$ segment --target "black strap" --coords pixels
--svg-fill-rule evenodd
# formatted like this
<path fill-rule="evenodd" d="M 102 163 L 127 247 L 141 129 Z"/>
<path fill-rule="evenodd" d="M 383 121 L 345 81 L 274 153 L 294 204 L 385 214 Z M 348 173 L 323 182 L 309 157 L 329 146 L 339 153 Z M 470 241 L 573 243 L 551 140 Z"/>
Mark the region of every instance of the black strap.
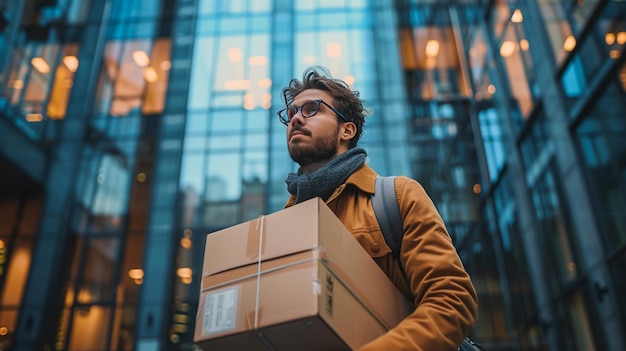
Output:
<path fill-rule="evenodd" d="M 385 177 L 377 176 L 375 183 L 375 192 L 372 196 L 372 205 L 380 227 L 386 242 L 392 251 L 393 258 L 397 261 L 399 266 L 404 274 L 404 270 L 400 261 L 400 250 L 403 234 L 402 219 L 400 215 L 399 208 L 395 191 L 395 177 L 391 176 Z M 479 344 L 466 337 L 458 349 L 460 351 L 485 351 L 485 349 Z"/>
<path fill-rule="evenodd" d="M 375 192 L 372 196 L 372 205 L 380 227 L 386 242 L 392 251 L 393 257 L 399 260 L 400 250 L 403 234 L 402 221 L 399 210 L 397 199 L 395 192 L 395 177 L 391 176 L 385 177 L 377 176 L 375 182 Z"/>

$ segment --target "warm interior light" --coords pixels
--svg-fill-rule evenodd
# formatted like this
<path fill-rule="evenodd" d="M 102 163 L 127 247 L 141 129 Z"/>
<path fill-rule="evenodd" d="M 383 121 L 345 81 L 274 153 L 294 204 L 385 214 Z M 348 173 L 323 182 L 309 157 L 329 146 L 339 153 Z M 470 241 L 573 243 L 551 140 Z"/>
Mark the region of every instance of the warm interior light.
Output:
<path fill-rule="evenodd" d="M 183 278 L 191 278 L 192 274 L 192 269 L 187 267 L 182 267 L 184 268 L 179 268 L 177 269 L 177 273 L 178 277 Z"/>
<path fill-rule="evenodd" d="M 20 90 L 24 87 L 24 83 L 23 80 L 14 80 L 9 83 L 9 84 L 12 88 L 16 90 Z"/>
<path fill-rule="evenodd" d="M 563 44 L 563 49 L 567 51 L 571 51 L 575 48 L 576 44 L 576 40 L 574 36 L 573 35 L 569 35 L 565 40 Z"/>
<path fill-rule="evenodd" d="M 504 42 L 503 42 L 501 47 L 500 49 L 500 53 L 502 57 L 510 57 L 514 52 L 516 47 L 516 43 L 513 41 L 506 41 Z"/>
<path fill-rule="evenodd" d="M 35 68 L 38 71 L 43 74 L 46 74 L 50 72 L 50 67 L 46 61 L 41 57 L 35 57 L 31 59 L 31 63 Z"/>
<path fill-rule="evenodd" d="M 608 31 L 605 35 L 605 41 L 607 44 L 608 45 L 613 45 L 615 42 L 616 38 L 615 33 L 609 32 Z"/>
<path fill-rule="evenodd" d="M 618 59 L 621 55 L 621 54 L 620 50 L 618 50 L 614 49 L 609 52 L 609 56 L 613 59 Z"/>
<path fill-rule="evenodd" d="M 132 57 L 133 55 L 133 59 L 137 65 L 141 67 L 145 67 L 149 65 L 150 61 L 150 59 L 146 53 L 147 52 L 141 51 L 143 50 L 139 50 L 134 52 L 133 51 Z"/>
<path fill-rule="evenodd" d="M 140 279 L 142 279 L 144 275 L 144 273 L 142 269 L 130 269 L 128 272 L 128 274 L 130 278 L 135 280 Z"/>
<path fill-rule="evenodd" d="M 260 87 L 266 89 L 271 87 L 272 83 L 271 79 L 267 78 L 263 78 L 258 81 L 259 88 Z"/>
<path fill-rule="evenodd" d="M 244 90 L 249 88 L 251 83 L 247 80 L 228 80 L 224 82 L 224 85 L 227 90 Z"/>
<path fill-rule="evenodd" d="M 426 44 L 425 51 L 425 53 L 426 57 L 433 58 L 438 56 L 440 45 L 438 41 L 436 40 L 428 40 Z"/>
<path fill-rule="evenodd" d="M 230 61 L 234 62 L 238 62 L 242 61 L 242 54 L 240 49 L 238 48 L 229 48 L 227 51 L 227 56 Z"/>
<path fill-rule="evenodd" d="M 492 95 L 495 94 L 496 90 L 496 89 L 495 85 L 491 84 L 489 84 L 487 89 L 488 93 Z"/>
<path fill-rule="evenodd" d="M 163 71 L 166 71 L 170 70 L 171 66 L 171 61 L 167 60 L 165 60 L 161 62 L 159 66 Z"/>
<path fill-rule="evenodd" d="M 256 105 L 254 99 L 254 95 L 250 93 L 248 93 L 243 96 L 243 105 L 244 109 L 248 110 L 252 110 L 254 109 Z"/>
<path fill-rule="evenodd" d="M 475 184 L 472 189 L 475 194 L 479 194 L 481 191 L 481 185 L 479 184 Z"/>
<path fill-rule="evenodd" d="M 267 110 L 268 109 L 271 107 L 271 94 L 267 93 L 264 93 L 261 98 L 261 104 L 262 108 Z"/>
<path fill-rule="evenodd" d="M 152 67 L 146 67 L 143 72 L 143 75 L 146 81 L 150 83 L 153 83 L 157 81 L 158 77 L 156 70 Z"/>
<path fill-rule="evenodd" d="M 327 46 L 326 50 L 327 52 L 327 56 L 330 58 L 340 58 L 341 56 L 341 48 L 340 44 L 336 43 L 329 43 Z"/>
<path fill-rule="evenodd" d="M 528 40 L 524 39 L 523 39 L 521 40 L 520 41 L 520 47 L 523 51 L 527 51 L 529 48 L 529 44 Z"/>
<path fill-rule="evenodd" d="M 42 114 L 36 113 L 30 113 L 25 116 L 26 121 L 29 122 L 41 122 L 43 119 Z"/>
<path fill-rule="evenodd" d="M 257 66 L 266 65 L 268 62 L 268 60 L 266 56 L 251 56 L 249 59 L 249 64 L 252 66 Z"/>
<path fill-rule="evenodd" d="M 186 249 L 190 249 L 192 246 L 192 241 L 191 239 L 187 237 L 183 237 L 182 239 L 181 237 L 180 243 L 181 247 Z"/>
<path fill-rule="evenodd" d="M 623 45 L 626 44 L 626 32 L 618 32 L 617 35 L 617 42 L 619 45 Z"/>
<path fill-rule="evenodd" d="M 71 56 L 66 56 L 63 58 L 63 62 L 70 72 L 74 72 L 73 73 L 77 71 L 79 65 L 79 61 L 77 57 L 75 56 L 73 56 L 69 55 Z"/>
<path fill-rule="evenodd" d="M 520 9 L 516 9 L 513 14 L 511 18 L 511 21 L 515 23 L 519 23 L 523 22 L 523 15 Z"/>

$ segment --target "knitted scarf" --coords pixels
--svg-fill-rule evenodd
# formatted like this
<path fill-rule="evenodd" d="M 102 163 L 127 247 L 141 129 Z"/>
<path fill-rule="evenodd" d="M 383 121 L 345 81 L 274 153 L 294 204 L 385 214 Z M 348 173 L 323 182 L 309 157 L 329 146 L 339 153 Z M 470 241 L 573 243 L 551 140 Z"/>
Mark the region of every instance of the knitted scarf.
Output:
<path fill-rule="evenodd" d="M 344 183 L 346 179 L 364 163 L 367 155 L 365 150 L 361 148 L 353 148 L 333 158 L 318 169 L 308 174 L 304 174 L 300 168 L 296 173 L 290 173 L 285 180 L 289 192 L 296 197 L 296 204 L 318 196 L 325 201 L 329 198 L 337 187 Z"/>

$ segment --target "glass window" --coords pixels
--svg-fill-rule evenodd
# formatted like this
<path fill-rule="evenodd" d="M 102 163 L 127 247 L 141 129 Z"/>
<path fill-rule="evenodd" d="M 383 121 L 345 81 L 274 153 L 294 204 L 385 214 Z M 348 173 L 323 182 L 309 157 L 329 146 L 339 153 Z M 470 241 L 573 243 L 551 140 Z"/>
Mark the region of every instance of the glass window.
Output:
<path fill-rule="evenodd" d="M 54 43 L 43 43 L 34 41 L 26 44 L 18 50 L 13 51 L 6 75 L 7 79 L 3 81 L 4 86 L 2 100 L 7 102 L 11 107 L 9 115 L 19 121 L 18 125 L 26 129 L 29 135 L 39 139 L 45 131 L 47 121 L 63 119 L 67 113 L 68 104 L 74 81 L 74 75 L 79 66 L 78 47 L 74 44 L 61 45 Z"/>
<path fill-rule="evenodd" d="M 0 329 L 4 332 L 0 333 L 0 343 L 7 347 L 11 347 L 12 339 L 16 332 L 18 318 L 31 268 L 33 249 L 39 227 L 42 210 L 42 196 L 37 192 L 34 184 L 25 184 L 11 189 L 11 185 L 5 183 L 0 201 Z M 2 171 L 8 178 L 24 176 L 5 167 Z"/>
<path fill-rule="evenodd" d="M 209 185 L 207 192 L 207 197 L 212 201 L 237 200 L 241 197 L 241 179 L 242 155 L 238 152 L 230 153 L 211 153 L 208 158 L 208 164 L 207 181 Z"/>
<path fill-rule="evenodd" d="M 500 172 L 506 163 L 506 156 L 504 140 L 504 136 L 498 120 L 498 115 L 496 110 L 492 107 L 490 108 L 481 109 L 478 113 L 478 117 L 480 125 L 482 139 L 484 147 L 485 156 L 489 173 L 489 177 L 492 182 L 495 182 Z"/>
<path fill-rule="evenodd" d="M 110 337 L 111 316 L 106 306 L 112 306 L 117 296 L 115 278 L 116 264 L 119 260 L 119 241 L 114 238 L 91 238 L 84 235 L 72 234 L 72 252 L 64 257 L 63 265 L 71 265 L 71 270 L 66 285 L 65 309 L 60 312 L 56 344 L 66 346 L 73 349 L 105 349 Z M 71 328 L 71 332 L 67 329 Z"/>
<path fill-rule="evenodd" d="M 87 306 L 82 306 L 74 308 L 72 328 L 67 348 L 71 350 L 100 350 L 107 349 L 110 344 L 110 340 L 109 336 L 110 330 L 109 325 L 110 321 L 113 317 L 112 309 L 108 307 L 99 305 L 91 305 Z"/>
<path fill-rule="evenodd" d="M 122 0 L 112 0 L 111 19 L 124 20 L 142 18 L 155 18 L 160 14 L 163 4 L 168 2 L 159 0 L 136 0 L 132 1 Z M 79 0 L 74 1 L 79 2 Z"/>
<path fill-rule="evenodd" d="M 0 294 L 0 327 L 5 328 L 6 333 L 12 336 L 16 331 L 17 319 L 31 266 L 32 258 L 33 238 L 12 237 L 3 233 L 0 236 L 0 278 L 2 282 Z M 3 338 L 6 334 L 0 336 L 0 340 L 4 342 Z M 4 211 L 6 207 L 2 206 Z"/>
<path fill-rule="evenodd" d="M 489 233 L 494 232 L 488 227 L 487 221 L 483 221 L 472 226 L 470 234 L 474 234 L 471 240 L 472 244 L 463 249 L 459 248 L 459 255 L 471 276 L 480 302 L 478 313 L 481 317 L 481 323 L 478 324 L 473 332 L 494 343 L 501 342 L 505 343 L 511 336 L 509 321 L 506 317 L 511 306 L 507 305 L 503 290 L 491 282 L 499 281 L 500 266 L 495 247 Z M 449 226 L 450 235 L 459 235 L 453 238 L 454 243 L 469 242 L 461 239 L 468 234 L 463 233 L 461 225 Z M 470 227 L 464 230 L 469 231 Z"/>
<path fill-rule="evenodd" d="M 534 79 L 533 66 L 532 60 L 528 51 L 531 46 L 525 35 L 523 27 L 524 22 L 522 13 L 520 9 L 516 9 L 509 24 L 506 28 L 503 38 L 500 42 L 499 53 L 505 64 L 507 76 L 509 80 L 509 88 L 518 106 L 513 106 L 520 111 L 522 118 L 527 119 L 535 106 L 535 99 L 540 93 Z M 519 125 L 524 123 L 521 121 L 514 121 Z"/>
<path fill-rule="evenodd" d="M 50 119 L 61 119 L 65 117 L 68 105 L 71 90 L 74 83 L 74 75 L 78 68 L 79 64 L 79 60 L 77 55 L 78 49 L 76 45 L 67 45 L 62 49 L 61 62 L 57 67 L 55 76 L 47 106 L 47 114 Z"/>
<path fill-rule="evenodd" d="M 268 132 L 269 127 L 270 123 L 270 118 L 274 118 L 275 114 L 270 112 L 269 110 L 265 111 L 261 110 L 253 110 L 247 112 L 245 126 L 248 133 L 252 132 L 257 133 Z"/>
<path fill-rule="evenodd" d="M 566 322 L 562 327 L 564 335 L 572 336 L 561 338 L 565 344 L 565 349 L 575 349 L 592 351 L 597 350 L 594 340 L 594 336 L 592 332 L 594 327 L 590 322 L 589 315 L 587 311 L 589 305 L 593 305 L 589 298 L 585 302 L 585 298 L 581 292 L 577 291 L 557 303 L 557 310 L 559 314 L 559 319 Z M 600 350 L 606 349 L 601 346 Z M 588 296 L 589 294 L 584 294 Z"/>
<path fill-rule="evenodd" d="M 200 36 L 196 38 L 192 62 L 188 102 L 188 110 L 207 109 L 210 105 L 212 91 L 210 83 L 214 80 L 214 75 L 216 71 L 214 66 L 215 48 L 215 41 L 213 37 L 204 37 Z M 203 22 L 200 19 L 199 25 Z"/>
<path fill-rule="evenodd" d="M 184 155 L 181 168 L 180 185 L 181 189 L 186 192 L 192 192 L 196 194 L 201 194 L 204 190 L 203 174 L 202 170 L 205 169 L 204 162 L 204 156 L 200 153 L 194 153 L 186 151 Z"/>
<path fill-rule="evenodd" d="M 623 111 L 626 111 L 626 88 L 623 77 L 626 73 L 626 65 L 622 65 L 621 69 L 618 74 L 594 102 L 590 111 L 577 126 L 575 130 L 575 136 L 585 167 L 591 187 L 590 193 L 595 201 L 595 208 L 597 208 L 598 222 L 602 230 L 602 236 L 607 249 L 612 250 L 626 245 L 626 163 L 622 161 L 626 151 L 626 122 Z"/>
<path fill-rule="evenodd" d="M 546 117 L 542 110 L 537 111 L 536 117 L 530 122 L 531 124 L 522 138 L 521 145 L 520 144 L 522 160 L 528 171 L 531 167 L 537 160 L 542 158 L 544 153 L 549 153 L 553 148 L 553 143 L 550 136 L 548 134 Z"/>
<path fill-rule="evenodd" d="M 96 102 L 96 111 L 103 112 L 107 111 L 112 117 L 121 117 L 132 115 L 161 113 L 164 107 L 165 93 L 167 89 L 168 75 L 171 64 L 169 57 L 170 41 L 158 41 L 154 43 L 144 40 L 130 40 L 128 41 L 114 41 L 107 43 L 104 55 L 103 70 L 99 84 L 98 95 Z"/>
<path fill-rule="evenodd" d="M 598 0 L 572 2 L 568 0 L 540 0 L 539 4 L 546 29 L 551 42 L 554 55 L 558 63 L 562 63 L 566 57 L 568 52 L 573 50 L 576 45 L 576 39 L 581 33 L 589 18 L 600 1 Z"/>
<path fill-rule="evenodd" d="M 610 271 L 613 278 L 615 291 L 619 291 L 621 292 L 626 291 L 626 270 L 622 267 L 626 267 L 626 250 L 623 250 L 620 254 L 613 258 L 609 263 Z M 617 302 L 620 308 L 620 314 L 623 319 L 626 315 L 626 299 L 620 298 L 616 298 Z"/>
<path fill-rule="evenodd" d="M 567 285 L 577 279 L 579 270 L 575 253 L 575 248 L 572 238 L 575 229 L 571 222 L 571 217 L 566 206 L 561 203 L 560 189 L 556 189 L 558 185 L 555 181 L 553 164 L 543 173 L 531 190 L 537 220 L 539 224 L 544 250 L 543 254 L 546 260 L 548 276 L 549 276 L 552 295 L 555 296 L 563 292 Z"/>
<path fill-rule="evenodd" d="M 511 179 L 508 173 L 504 173 L 500 181 L 494 189 L 495 210 L 497 214 L 497 218 L 501 248 L 506 280 L 504 283 L 508 285 L 512 303 L 508 312 L 512 323 L 513 330 L 520 332 L 520 344 L 540 345 L 542 343 L 541 336 L 537 331 L 540 327 L 537 320 L 537 312 L 533 296 L 532 285 L 527 268 L 527 261 L 524 242 L 524 233 L 519 227 L 517 213 L 513 199 Z"/>
<path fill-rule="evenodd" d="M 565 96 L 571 98 L 568 102 L 572 103 L 574 99 L 579 97 L 588 89 L 589 83 L 584 71 L 580 56 L 575 54 L 569 62 L 562 75 L 561 82 Z"/>
<path fill-rule="evenodd" d="M 78 201 L 82 205 L 76 214 L 76 218 L 82 214 L 91 217 L 92 222 L 81 222 L 90 223 L 93 230 L 109 230 L 113 228 L 121 228 L 123 224 L 123 219 L 127 211 L 127 202 L 130 185 L 131 175 L 128 167 L 127 160 L 115 155 L 96 153 L 88 147 L 84 149 L 83 158 L 84 162 L 81 167 L 81 171 L 77 186 Z"/>
<path fill-rule="evenodd" d="M 440 97 L 449 96 L 473 96 L 472 92 L 468 90 L 463 80 L 458 53 L 456 49 L 456 42 L 447 7 L 441 6 L 432 6 L 427 9 L 423 6 L 410 7 L 408 23 L 409 28 L 401 28 L 400 37 L 400 47 L 404 69 L 408 72 L 407 83 L 415 88 L 414 98 L 421 99 L 431 99 L 436 96 Z"/>
<path fill-rule="evenodd" d="M 495 92 L 495 87 L 491 82 L 489 74 L 489 67 L 493 65 L 493 61 L 487 59 L 488 47 L 485 38 L 484 33 L 480 28 L 476 28 L 467 53 L 467 58 L 470 76 L 474 89 L 474 98 L 479 101 L 481 100 L 490 99 Z"/>
<path fill-rule="evenodd" d="M 243 179 L 249 182 L 254 180 L 265 183 L 268 181 L 267 176 L 268 172 L 267 167 L 268 160 L 267 153 L 262 150 L 258 151 L 249 151 L 245 153 L 243 160 Z M 251 150 L 255 150 L 253 147 Z"/>
<path fill-rule="evenodd" d="M 518 1 L 516 0 L 494 0 L 493 5 L 492 15 L 490 20 L 493 30 L 494 36 L 499 39 L 502 35 L 505 27 L 509 21 L 512 13 L 512 9 L 513 5 Z"/>
<path fill-rule="evenodd" d="M 115 238 L 90 238 L 85 252 L 84 263 L 81 265 L 83 270 L 83 275 L 76 299 L 77 304 L 89 305 L 95 303 L 104 303 L 111 302 L 111 298 L 115 298 L 115 288 L 113 283 L 115 275 L 115 265 L 119 260 L 119 240 Z"/>
<path fill-rule="evenodd" d="M 210 114 L 210 126 L 211 134 L 219 136 L 224 133 L 227 132 L 233 133 L 241 131 L 242 127 L 243 127 L 244 113 L 242 110 L 236 109 L 231 109 L 227 110 L 217 110 Z"/>
<path fill-rule="evenodd" d="M 574 55 L 565 68 L 561 81 L 565 94 L 573 100 L 586 92 L 588 87 L 607 63 L 610 64 L 615 60 L 619 59 L 626 44 L 626 2 L 609 2 L 604 9 L 598 21 L 593 27 L 587 36 L 581 38 L 582 42 L 577 44 L 581 47 L 575 51 Z M 569 51 L 574 50 L 573 46 Z"/>

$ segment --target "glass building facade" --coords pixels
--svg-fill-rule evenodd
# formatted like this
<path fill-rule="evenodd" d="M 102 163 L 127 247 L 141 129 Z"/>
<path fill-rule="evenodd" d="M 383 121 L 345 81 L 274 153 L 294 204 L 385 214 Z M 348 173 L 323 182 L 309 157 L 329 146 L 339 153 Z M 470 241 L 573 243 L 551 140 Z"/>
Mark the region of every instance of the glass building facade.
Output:
<path fill-rule="evenodd" d="M 322 65 L 360 92 L 370 113 L 360 145 L 368 151 L 368 163 L 381 175 L 403 174 L 420 180 L 440 211 L 479 294 L 479 321 L 471 336 L 491 350 L 625 350 L 626 319 L 626 121 L 626 2 L 617 0 L 573 1 L 557 0 L 314 0 L 0 0 L 0 350 L 192 350 L 205 237 L 211 232 L 282 209 L 288 194 L 283 179 L 296 167 L 286 152 L 285 130 L 274 113 L 283 107 L 280 90 L 309 65 Z"/>

